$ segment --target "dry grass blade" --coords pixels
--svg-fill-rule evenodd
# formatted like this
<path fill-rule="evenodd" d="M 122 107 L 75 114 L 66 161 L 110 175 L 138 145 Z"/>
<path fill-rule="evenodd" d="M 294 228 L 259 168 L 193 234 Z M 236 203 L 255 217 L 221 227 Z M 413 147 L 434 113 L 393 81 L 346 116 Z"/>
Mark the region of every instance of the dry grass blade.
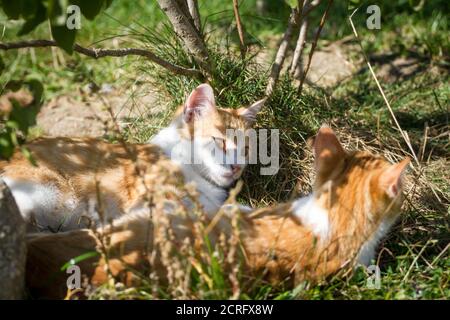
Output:
<path fill-rule="evenodd" d="M 397 119 L 387 98 L 379 82 L 377 77 L 367 56 L 365 52 L 356 29 L 352 20 L 353 15 L 357 12 L 358 8 L 353 11 L 353 13 L 349 16 L 349 20 L 354 34 L 360 46 L 362 53 L 370 71 L 372 76 L 374 79 L 379 90 L 388 109 L 396 125 L 408 147 L 415 161 L 420 169 L 420 163 L 417 157 L 408 137 L 406 133 L 402 129 Z"/>
<path fill-rule="evenodd" d="M 244 59 L 247 51 L 247 48 L 245 42 L 243 26 L 241 20 L 241 18 L 239 12 L 239 7 L 238 0 L 233 0 L 233 7 L 236 23 L 236 25 L 239 37 L 240 43 L 241 58 Z"/>

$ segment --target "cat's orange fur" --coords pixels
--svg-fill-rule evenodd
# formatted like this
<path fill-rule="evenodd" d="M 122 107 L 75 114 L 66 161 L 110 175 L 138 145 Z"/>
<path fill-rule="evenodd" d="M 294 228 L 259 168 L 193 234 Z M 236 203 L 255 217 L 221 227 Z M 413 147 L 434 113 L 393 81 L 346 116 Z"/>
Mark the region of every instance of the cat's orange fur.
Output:
<path fill-rule="evenodd" d="M 370 241 L 374 240 L 383 225 L 390 226 L 399 215 L 402 198 L 401 176 L 410 159 L 406 159 L 397 164 L 391 165 L 384 158 L 365 152 L 345 152 L 331 129 L 324 127 L 319 130 L 314 143 L 316 178 L 313 193 L 310 197 L 312 211 L 304 213 L 302 206 L 297 206 L 296 201 L 256 210 L 250 214 L 243 213 L 240 222 L 240 233 L 246 259 L 246 271 L 251 275 L 263 274 L 275 284 L 287 279 L 294 281 L 309 280 L 314 281 L 325 278 L 346 265 L 352 265 Z M 108 278 L 106 264 L 113 275 L 121 277 L 125 283 L 132 284 L 132 275 L 127 270 L 127 266 L 141 271 L 148 267 L 144 249 L 153 246 L 147 241 L 150 230 L 136 218 L 131 218 L 123 224 L 115 227 L 97 230 L 97 234 L 89 230 L 79 230 L 66 233 L 36 237 L 28 242 L 27 285 L 37 296 L 52 297 L 61 297 L 66 293 L 65 280 L 67 275 L 58 271 L 61 266 L 70 259 L 83 253 L 95 250 L 105 252 L 99 239 L 106 235 L 111 239 L 107 248 L 109 260 L 105 260 L 102 255 L 82 262 L 80 267 L 92 284 L 103 284 Z M 323 208 L 328 222 L 322 228 L 318 228 L 315 220 Z M 55 277 L 53 282 L 47 281 L 51 276 Z M 165 270 L 160 270 L 163 276 Z"/>
<path fill-rule="evenodd" d="M 128 150 L 119 144 L 110 144 L 97 139 L 45 138 L 38 139 L 27 145 L 38 164 L 35 168 L 21 152 L 16 152 L 9 162 L 0 162 L 0 169 L 3 175 L 16 181 L 34 182 L 41 184 L 50 184 L 59 190 L 62 197 L 61 204 L 74 199 L 80 202 L 88 203 L 91 198 L 100 197 L 96 203 L 96 211 L 101 215 L 100 209 L 101 205 L 111 210 L 112 205 L 105 205 L 112 202 L 118 212 L 127 212 L 143 200 L 147 192 L 152 192 L 154 176 L 158 174 L 161 167 L 169 166 L 170 161 L 157 146 L 149 145 L 128 145 Z M 85 226 L 93 225 L 86 211 L 86 215 L 82 215 L 78 225 Z M 181 173 L 177 172 L 178 178 L 182 181 Z"/>

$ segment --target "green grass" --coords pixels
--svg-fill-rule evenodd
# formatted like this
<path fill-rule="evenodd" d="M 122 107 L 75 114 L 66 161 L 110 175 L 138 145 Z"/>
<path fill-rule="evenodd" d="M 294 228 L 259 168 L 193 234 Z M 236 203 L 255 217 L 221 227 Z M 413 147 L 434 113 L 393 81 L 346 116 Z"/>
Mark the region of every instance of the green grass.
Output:
<path fill-rule="evenodd" d="M 288 290 L 262 285 L 244 290 L 239 297 L 248 299 L 450 299 L 450 258 L 448 253 L 449 233 L 450 177 L 448 171 L 450 163 L 449 121 L 450 78 L 449 74 L 448 1 L 438 1 L 425 5 L 424 10 L 416 11 L 405 1 L 382 4 L 382 30 L 374 31 L 365 29 L 365 12 L 363 8 L 354 18 L 362 40 L 363 47 L 370 56 L 389 53 L 402 57 L 418 57 L 420 70 L 411 76 L 382 84 L 402 129 L 407 131 L 412 145 L 421 162 L 421 169 L 410 174 L 407 198 L 401 220 L 380 247 L 381 289 L 367 288 L 367 274 L 361 269 L 349 278 L 336 277 L 323 284 Z M 324 90 L 308 89 L 300 96 L 287 76 L 282 78 L 277 89 L 258 119 L 257 126 L 261 128 L 276 128 L 280 130 L 280 170 L 276 176 L 261 176 L 257 165 L 250 166 L 244 177 L 244 186 L 238 200 L 258 207 L 286 200 L 296 194 L 305 194 L 311 190 L 311 154 L 305 141 L 325 122 L 336 128 L 344 143 L 351 148 L 363 148 L 382 153 L 394 161 L 410 153 L 396 127 L 368 70 L 363 67 L 356 75 L 334 87 Z M 156 89 L 168 107 L 148 118 L 130 119 L 132 124 L 123 131 L 129 141 L 144 142 L 169 121 L 172 112 L 199 82 L 188 78 L 175 76 L 141 59 L 134 58 L 93 60 L 75 54 L 70 57 L 64 54 L 66 63 L 54 68 L 54 58 L 49 49 L 35 49 L 36 60 L 29 51 L 0 53 L 8 67 L 1 80 L 32 74 L 43 81 L 48 99 L 56 95 L 73 92 L 89 83 L 113 83 L 119 87 L 135 82 L 137 78 Z M 200 9 L 207 26 L 208 42 L 216 68 L 212 84 L 216 91 L 218 104 L 224 107 L 237 107 L 251 103 L 263 95 L 268 72 L 251 60 L 241 61 L 236 52 L 238 46 L 236 32 L 233 28 L 231 4 L 218 0 L 202 2 Z M 126 35 L 117 38 L 121 44 L 148 47 L 164 58 L 190 67 L 190 61 L 164 22 L 164 17 L 153 1 L 114 1 L 112 6 L 94 22 L 85 21 L 78 41 L 84 45 L 112 46 L 112 40 L 96 43 L 111 36 Z M 281 35 L 290 8 L 282 5 L 269 8 L 268 14 L 261 18 L 254 10 L 255 0 L 243 0 L 241 12 L 249 41 L 274 53 L 273 39 Z M 226 273 L 215 260 L 210 265 L 204 264 L 204 270 L 213 280 L 213 288 L 205 287 L 194 272 L 193 290 L 201 298 L 225 298 L 231 295 Z M 348 12 L 345 6 L 335 3 L 333 14 L 325 26 L 320 46 L 352 34 L 346 19 Z M 92 298 L 108 297 L 150 299 L 152 288 L 145 285 L 141 288 L 126 289 L 108 286 L 97 292 Z M 1 41 L 14 41 L 18 23 L 8 22 Z M 43 25 L 28 38 L 48 38 L 47 26 Z M 362 58 L 360 51 L 353 51 L 352 55 Z M 317 12 L 312 18 L 316 22 L 321 15 Z M 376 72 L 383 62 L 374 66 Z"/>

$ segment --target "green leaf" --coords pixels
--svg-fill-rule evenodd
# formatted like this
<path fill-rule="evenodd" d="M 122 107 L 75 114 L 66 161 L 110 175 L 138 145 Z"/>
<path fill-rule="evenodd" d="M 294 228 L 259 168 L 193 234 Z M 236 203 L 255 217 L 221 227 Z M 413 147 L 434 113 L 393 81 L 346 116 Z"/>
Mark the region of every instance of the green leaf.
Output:
<path fill-rule="evenodd" d="M 60 270 L 63 271 L 68 270 L 66 269 L 73 265 L 74 265 L 82 261 L 98 255 L 100 254 L 96 251 L 91 251 L 76 257 L 72 259 L 63 265 Z"/>
<path fill-rule="evenodd" d="M 210 275 L 213 280 L 213 284 L 215 289 L 221 290 L 221 292 L 225 292 L 225 281 L 222 268 L 215 254 L 216 254 L 210 240 L 206 235 L 204 239 L 211 261 L 210 270 Z"/>
<path fill-rule="evenodd" d="M 65 26 L 66 25 L 62 26 L 51 25 L 51 29 L 52 35 L 54 39 L 57 43 L 59 47 L 66 51 L 69 55 L 73 53 L 73 48 L 75 40 L 76 33 L 77 29 L 70 30 Z"/>
<path fill-rule="evenodd" d="M 106 3 L 105 8 L 105 9 L 109 8 L 113 1 L 114 0 L 106 0 L 105 3 Z"/>
<path fill-rule="evenodd" d="M 19 130 L 23 132 L 26 135 L 31 124 L 29 113 L 26 107 L 23 107 L 18 104 L 17 101 L 13 100 L 12 101 L 11 100 L 13 107 L 11 112 L 9 116 L 10 120 L 8 121 L 6 125 L 11 128 L 13 128 L 17 125 Z"/>
<path fill-rule="evenodd" d="M 17 130 L 19 129 L 19 125 L 17 121 L 10 120 L 5 123 L 5 127 L 13 130 Z"/>
<path fill-rule="evenodd" d="M 417 12 L 420 11 L 424 8 L 425 0 L 421 0 L 415 1 L 418 3 L 416 4 L 414 0 L 409 0 L 409 4 L 413 10 Z"/>
<path fill-rule="evenodd" d="M 25 19 L 27 20 L 33 17 L 34 16 L 38 6 L 38 5 L 42 4 L 37 0 L 22 0 L 23 4 L 23 6 L 21 12 L 21 16 Z"/>
<path fill-rule="evenodd" d="M 14 152 L 14 146 L 11 144 L 6 144 L 7 142 L 3 136 L 2 138 L 3 133 L 0 137 L 0 156 L 4 159 L 10 159 Z"/>
<path fill-rule="evenodd" d="M 293 9 L 297 8 L 298 6 L 298 0 L 285 0 L 286 3 Z"/>
<path fill-rule="evenodd" d="M 102 0 L 92 0 L 88 1 L 84 0 L 72 0 L 71 3 L 72 3 L 79 6 L 82 13 L 87 19 L 92 20 L 99 14 L 103 7 L 106 1 Z"/>
<path fill-rule="evenodd" d="M 21 147 L 21 151 L 24 156 L 33 166 L 37 167 L 37 164 L 34 158 L 28 148 L 24 147 Z"/>
<path fill-rule="evenodd" d="M 349 0 L 348 3 L 348 10 L 351 11 L 352 11 L 361 6 L 361 0 Z"/>
<path fill-rule="evenodd" d="M 22 81 L 12 80 L 8 82 L 5 87 L 7 89 L 15 92 L 19 90 L 22 87 L 23 83 Z"/>
<path fill-rule="evenodd" d="M 44 90 L 44 88 L 40 80 L 34 78 L 28 77 L 26 82 L 25 83 L 28 87 L 33 96 L 34 100 L 34 103 L 40 105 Z"/>
<path fill-rule="evenodd" d="M 48 2 L 47 11 L 47 15 L 50 20 L 52 27 L 53 25 L 58 26 L 62 26 L 66 24 L 67 14 L 66 12 L 68 4 L 68 0 L 51 0 Z"/>
<path fill-rule="evenodd" d="M 1 6 L 3 10 L 10 20 L 11 19 L 15 19 L 13 20 L 19 19 L 21 13 L 23 8 L 23 0 L 2 0 L 1 2 Z"/>
<path fill-rule="evenodd" d="M 0 75 L 2 74 L 5 68 L 5 65 L 3 60 L 1 56 L 0 57 Z"/>
<path fill-rule="evenodd" d="M 36 123 L 36 118 L 39 111 L 41 107 L 41 101 L 43 93 L 43 86 L 37 79 L 31 79 L 23 83 L 29 88 L 29 89 L 33 96 L 33 103 L 29 105 L 24 107 L 20 105 L 14 100 L 12 100 L 13 107 L 9 116 L 9 121 L 5 124 L 9 127 L 13 129 L 18 129 L 25 135 L 27 135 L 30 127 L 34 126 Z"/>
<path fill-rule="evenodd" d="M 8 139 L 7 140 L 7 136 L 3 131 L 0 135 L 0 150 L 5 147 L 8 147 L 10 143 Z"/>
<path fill-rule="evenodd" d="M 47 19 L 47 12 L 45 7 L 40 3 L 38 3 L 34 15 L 28 19 L 26 21 L 22 26 L 17 35 L 22 36 L 27 34 L 36 28 L 36 27 Z"/>
<path fill-rule="evenodd" d="M 6 159 L 9 159 L 12 155 L 14 151 L 14 145 L 11 139 L 10 131 L 8 129 L 7 131 L 0 133 L 0 156 Z"/>

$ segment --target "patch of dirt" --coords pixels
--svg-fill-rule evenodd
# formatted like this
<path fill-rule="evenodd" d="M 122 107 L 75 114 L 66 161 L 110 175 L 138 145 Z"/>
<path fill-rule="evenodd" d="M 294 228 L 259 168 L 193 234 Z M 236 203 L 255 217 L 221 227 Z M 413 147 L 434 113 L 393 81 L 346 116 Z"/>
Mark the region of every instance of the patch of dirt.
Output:
<path fill-rule="evenodd" d="M 139 88 L 125 90 L 121 90 L 107 86 L 96 92 L 88 88 L 81 89 L 77 94 L 64 95 L 54 98 L 43 106 L 37 118 L 37 124 L 46 136 L 94 137 L 102 136 L 114 127 L 114 119 L 121 128 L 126 125 L 130 118 L 142 117 L 151 115 L 151 114 L 160 110 L 157 101 L 157 95 L 150 91 Z"/>
<path fill-rule="evenodd" d="M 373 55 L 369 58 L 373 64 L 378 66 L 376 72 L 377 76 L 383 81 L 388 83 L 392 83 L 401 80 L 407 79 L 424 70 L 423 59 L 417 56 L 410 55 L 412 56 L 403 57 L 392 53 L 392 54 Z"/>
<path fill-rule="evenodd" d="M 353 75 L 358 71 L 362 64 L 362 60 L 357 61 L 351 57 L 350 52 L 355 50 L 356 45 L 346 43 L 341 41 L 337 41 L 329 44 L 319 50 L 317 48 L 314 53 L 306 80 L 306 84 L 313 86 L 323 87 L 321 88 L 333 87 L 341 81 Z M 256 62 L 267 68 L 269 68 L 274 58 L 276 52 L 268 52 L 268 50 L 262 50 L 256 54 Z M 287 72 L 292 60 L 293 47 L 288 52 L 285 62 L 283 66 L 282 72 Z M 278 48 L 279 43 L 269 38 L 267 47 L 274 48 Z M 302 61 L 304 68 L 309 58 L 309 53 L 304 52 Z M 306 49 L 309 49 L 311 43 L 307 43 Z"/>
<path fill-rule="evenodd" d="M 349 52 L 354 46 L 352 45 L 344 45 L 336 43 L 333 43 L 328 46 L 320 50 L 315 51 L 312 59 L 309 72 L 308 72 L 306 80 L 308 84 L 325 88 L 334 86 L 343 80 L 355 74 L 361 65 L 361 61 L 355 61 L 350 57 Z M 304 60 L 306 64 L 307 58 L 305 55 Z"/>
<path fill-rule="evenodd" d="M 307 85 L 324 88 L 334 87 L 344 80 L 366 69 L 367 68 L 359 47 L 355 42 L 344 40 L 333 42 L 324 47 L 314 52 L 308 74 L 306 80 Z M 370 56 L 371 65 L 376 66 L 375 71 L 379 80 L 389 83 L 393 83 L 399 81 L 409 78 L 420 72 L 424 71 L 428 63 L 424 63 L 426 59 L 410 51 L 407 56 L 403 56 L 393 53 L 387 53 Z M 256 61 L 266 68 L 269 68 L 274 58 L 275 52 L 268 52 L 268 50 L 262 50 L 256 54 Z M 287 72 L 292 60 L 292 48 L 288 52 L 282 71 Z M 279 43 L 269 38 L 269 47 L 278 48 Z M 305 67 L 309 57 L 309 53 L 303 53 L 303 67 Z M 305 49 L 309 49 L 310 44 L 308 43 Z"/>

